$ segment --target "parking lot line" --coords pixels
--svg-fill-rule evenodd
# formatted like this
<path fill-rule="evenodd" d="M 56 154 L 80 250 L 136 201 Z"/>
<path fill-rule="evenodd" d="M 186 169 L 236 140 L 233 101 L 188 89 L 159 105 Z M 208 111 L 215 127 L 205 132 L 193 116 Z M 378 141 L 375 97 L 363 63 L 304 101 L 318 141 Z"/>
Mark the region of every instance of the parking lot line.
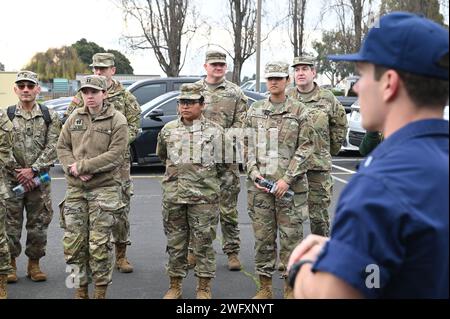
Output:
<path fill-rule="evenodd" d="M 347 168 L 336 165 L 332 165 L 332 167 L 333 167 L 340 170 L 351 174 L 355 174 L 356 172 L 357 171 L 353 171 L 348 169 Z"/>
<path fill-rule="evenodd" d="M 332 178 L 342 183 L 347 184 L 348 184 L 348 181 L 345 180 L 337 177 L 333 175 L 332 174 Z"/>

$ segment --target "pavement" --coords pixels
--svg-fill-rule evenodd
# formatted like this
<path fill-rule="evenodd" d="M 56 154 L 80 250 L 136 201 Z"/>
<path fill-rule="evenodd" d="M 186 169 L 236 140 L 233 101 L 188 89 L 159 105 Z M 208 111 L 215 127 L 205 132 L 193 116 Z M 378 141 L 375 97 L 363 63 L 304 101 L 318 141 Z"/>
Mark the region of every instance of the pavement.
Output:
<path fill-rule="evenodd" d="M 161 201 L 162 197 L 160 181 L 165 169 L 161 167 L 134 167 L 131 172 L 134 185 L 134 195 L 132 199 L 130 219 L 132 244 L 128 249 L 127 254 L 134 267 L 134 273 L 122 274 L 115 270 L 112 283 L 108 290 L 107 297 L 114 299 L 160 299 L 168 289 L 168 278 L 165 273 L 165 264 L 168 258 L 165 252 L 166 238 L 163 232 L 161 213 Z M 8 285 L 9 299 L 72 299 L 75 291 L 65 285 L 71 281 L 64 259 L 62 243 L 63 232 L 59 225 L 59 213 L 58 204 L 64 198 L 66 183 L 61 168 L 57 166 L 52 171 L 52 195 L 54 215 L 48 231 L 47 255 L 41 261 L 42 268 L 48 275 L 47 282 L 35 283 L 26 277 L 26 258 L 23 252 L 17 260 L 19 282 Z M 222 252 L 220 244 L 220 230 L 214 245 L 217 255 L 217 268 L 216 277 L 212 283 L 212 294 L 214 299 L 248 299 L 254 295 L 257 287 L 257 278 L 255 274 L 253 257 L 254 241 L 253 232 L 246 208 L 245 176 L 242 174 L 238 206 L 241 235 L 241 246 L 240 259 L 244 269 L 234 273 L 227 269 L 227 256 Z M 333 159 L 333 176 L 335 183 L 330 215 L 333 215 L 338 196 L 356 170 L 356 165 L 363 159 L 355 153 L 346 153 Z M 191 269 L 183 284 L 183 299 L 195 299 L 196 280 Z M 281 299 L 283 292 L 283 280 L 279 278 L 279 273 L 275 273 L 273 282 L 275 298 Z M 309 233 L 309 224 L 305 223 L 304 228 L 305 234 Z M 26 243 L 25 229 L 22 234 L 22 244 Z"/>

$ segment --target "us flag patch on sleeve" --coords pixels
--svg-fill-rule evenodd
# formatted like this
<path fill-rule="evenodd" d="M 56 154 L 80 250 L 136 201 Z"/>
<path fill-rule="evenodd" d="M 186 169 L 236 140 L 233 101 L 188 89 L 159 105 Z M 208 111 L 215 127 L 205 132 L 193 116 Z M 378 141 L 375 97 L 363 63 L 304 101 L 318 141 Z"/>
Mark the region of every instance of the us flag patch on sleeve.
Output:
<path fill-rule="evenodd" d="M 72 102 L 73 103 L 78 105 L 78 103 L 79 105 L 81 101 L 80 100 L 80 99 L 75 96 L 74 95 Z"/>

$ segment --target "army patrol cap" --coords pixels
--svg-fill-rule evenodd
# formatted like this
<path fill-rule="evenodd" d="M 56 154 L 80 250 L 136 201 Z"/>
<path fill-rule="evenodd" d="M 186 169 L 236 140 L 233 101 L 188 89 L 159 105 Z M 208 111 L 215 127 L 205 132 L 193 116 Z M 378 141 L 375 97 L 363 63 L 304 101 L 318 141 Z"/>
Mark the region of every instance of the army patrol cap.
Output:
<path fill-rule="evenodd" d="M 303 56 L 295 57 L 293 61 L 293 64 L 290 66 L 295 68 L 298 65 L 305 65 L 314 66 L 315 62 L 315 61 L 314 57 L 305 55 L 301 55 Z"/>
<path fill-rule="evenodd" d="M 89 66 L 92 67 L 111 67 L 115 66 L 115 56 L 111 53 L 96 53 L 93 57 L 93 63 Z"/>
<path fill-rule="evenodd" d="M 276 62 L 270 62 L 266 64 L 265 69 L 265 79 L 273 77 L 278 78 L 285 78 L 289 76 L 289 66 L 287 63 L 279 61 L 274 61 Z"/>
<path fill-rule="evenodd" d="M 226 65 L 226 57 L 225 53 L 221 53 L 223 52 L 212 50 L 214 51 L 208 51 L 206 54 L 206 58 L 205 63 L 225 63 Z"/>
<path fill-rule="evenodd" d="M 38 85 L 38 76 L 36 73 L 29 71 L 24 70 L 19 72 L 18 72 L 15 83 L 17 83 L 21 81 L 28 81 L 34 83 Z"/>
<path fill-rule="evenodd" d="M 187 84 L 182 84 L 180 89 L 181 93 L 178 99 L 179 100 L 198 100 L 202 98 L 200 97 L 203 97 L 202 93 L 203 85 L 194 83 L 189 83 Z"/>
<path fill-rule="evenodd" d="M 88 75 L 90 76 L 85 76 L 81 81 L 81 85 L 78 91 L 80 91 L 84 88 L 91 88 L 103 91 L 107 91 L 107 82 L 106 77 L 102 76 L 94 75 Z"/>

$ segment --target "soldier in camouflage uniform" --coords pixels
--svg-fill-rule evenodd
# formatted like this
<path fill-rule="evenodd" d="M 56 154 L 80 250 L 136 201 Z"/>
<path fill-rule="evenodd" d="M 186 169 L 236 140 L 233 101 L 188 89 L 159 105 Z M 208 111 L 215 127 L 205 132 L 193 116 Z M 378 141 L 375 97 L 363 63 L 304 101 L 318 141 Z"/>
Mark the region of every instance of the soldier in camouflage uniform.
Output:
<path fill-rule="evenodd" d="M 6 213 L 5 199 L 10 195 L 5 185 L 5 173 L 4 169 L 11 160 L 12 152 L 11 154 L 12 144 L 12 129 L 13 127 L 7 116 L 6 112 L 0 109 L 0 299 L 7 299 L 7 276 L 11 270 L 11 262 L 5 225 Z"/>
<path fill-rule="evenodd" d="M 48 276 L 40 270 L 39 261 L 46 253 L 47 235 L 47 230 L 53 215 L 50 190 L 50 183 L 43 184 L 36 188 L 32 179 L 37 175 L 49 171 L 56 159 L 56 154 L 55 150 L 57 141 L 61 128 L 61 124 L 57 113 L 42 107 L 36 103 L 36 97 L 40 91 L 37 74 L 29 71 L 20 71 L 17 75 L 14 90 L 20 100 L 16 105 L 11 107 L 12 112 L 13 136 L 13 160 L 6 166 L 6 185 L 9 190 L 21 183 L 27 191 L 23 196 L 18 197 L 12 196 L 6 200 L 7 211 L 6 228 L 9 240 L 9 247 L 13 272 L 8 275 L 8 282 L 12 283 L 18 280 L 16 270 L 16 258 L 20 255 L 22 247 L 20 242 L 24 220 L 23 211 L 26 210 L 26 224 L 27 236 L 25 253 L 28 257 L 27 276 L 34 281 L 45 281 Z M 47 114 L 50 118 L 51 123 L 46 123 Z"/>
<path fill-rule="evenodd" d="M 182 297 L 182 280 L 187 274 L 187 259 L 189 238 L 196 258 L 195 274 L 198 278 L 197 293 L 197 299 L 211 299 L 211 293 L 210 280 L 215 277 L 216 261 L 213 243 L 215 234 L 214 230 L 219 212 L 220 177 L 224 174 L 227 164 L 222 164 L 222 159 L 220 155 L 223 135 L 222 128 L 217 124 L 206 119 L 202 114 L 204 106 L 204 98 L 202 94 L 202 84 L 183 84 L 181 88 L 181 94 L 179 98 L 179 119 L 166 124 L 158 136 L 157 154 L 166 167 L 166 173 L 162 182 L 163 194 L 163 221 L 164 231 L 167 237 L 167 251 L 169 255 L 169 259 L 166 269 L 170 279 L 170 287 L 163 299 L 178 299 Z"/>
<path fill-rule="evenodd" d="M 204 67 L 207 75 L 206 78 L 197 82 L 203 86 L 202 93 L 205 99 L 205 108 L 203 115 L 208 119 L 220 125 L 226 132 L 230 132 L 229 128 L 243 128 L 247 105 L 247 98 L 239 87 L 225 79 L 225 73 L 227 69 L 226 56 L 224 53 L 216 51 L 207 51 L 206 58 Z M 222 176 L 220 192 L 220 218 L 221 230 L 223 238 L 222 248 L 224 253 L 228 255 L 228 268 L 233 271 L 242 269 L 238 256 L 240 249 L 240 245 L 237 204 L 240 187 L 239 168 L 236 160 L 235 164 L 231 165 L 229 170 Z M 193 263 L 190 258 L 191 265 Z"/>
<path fill-rule="evenodd" d="M 140 116 L 141 110 L 136 98 L 117 81 L 112 78 L 116 71 L 114 54 L 108 53 L 98 53 L 93 56 L 93 63 L 89 66 L 93 67 L 94 74 L 106 77 L 108 86 L 106 102 L 113 105 L 115 109 L 122 113 L 126 117 L 129 130 L 129 145 L 134 141 L 138 133 L 140 125 Z M 121 167 L 122 189 L 122 199 L 124 203 L 124 208 L 115 213 L 117 222 L 113 229 L 112 243 L 115 243 L 116 253 L 116 268 L 123 273 L 129 273 L 133 271 L 133 267 L 126 257 L 126 251 L 127 245 L 131 245 L 130 236 L 130 226 L 129 222 L 130 202 L 132 194 L 132 185 L 130 172 L 131 164 L 131 156 L 129 148 L 127 148 L 125 161 Z M 69 116 L 76 108 L 80 108 L 84 106 L 83 100 L 79 91 L 64 114 L 65 118 Z"/>
<path fill-rule="evenodd" d="M 75 298 L 88 298 L 88 285 L 93 279 L 95 286 L 95 298 L 105 298 L 107 286 L 111 281 L 113 270 L 113 254 L 110 239 L 116 216 L 115 212 L 123 207 L 121 196 L 121 170 L 128 145 L 128 131 L 126 118 L 110 104 L 106 102 L 107 81 L 105 77 L 93 75 L 83 78 L 80 89 L 85 107 L 76 109 L 65 123 L 57 144 L 57 154 L 64 170 L 68 186 L 65 199 L 60 205 L 61 225 L 64 230 L 63 246 L 66 263 L 72 266 L 76 276 L 75 286 L 79 285 Z"/>
<path fill-rule="evenodd" d="M 314 82 L 316 71 L 313 58 L 307 56 L 295 57 L 292 66 L 295 70 L 296 87 L 288 89 L 287 93 L 290 97 L 296 99 L 305 104 L 313 121 L 315 130 L 318 134 L 318 140 L 314 147 L 314 152 L 311 159 L 307 174 L 309 186 L 309 194 L 308 199 L 309 213 L 311 224 L 311 233 L 323 236 L 328 236 L 330 227 L 328 209 L 331 202 L 333 181 L 331 176 L 332 162 L 332 155 L 337 155 L 340 150 L 346 135 L 347 127 L 347 120 L 344 107 L 339 103 L 331 91 L 320 88 L 318 84 Z"/>
<path fill-rule="evenodd" d="M 255 238 L 255 260 L 256 272 L 259 276 L 260 282 L 260 287 L 254 299 L 265 299 L 272 298 L 272 276 L 274 272 L 277 256 L 277 231 L 280 238 L 280 260 L 286 265 L 292 249 L 302 240 L 303 235 L 302 224 L 308 213 L 307 196 L 308 186 L 306 174 L 316 135 L 303 104 L 285 95 L 285 89 L 289 82 L 288 64 L 281 62 L 271 62 L 265 66 L 265 76 L 270 94 L 270 98 L 253 103 L 247 114 L 246 127 L 250 134 L 246 150 L 247 164 L 248 212 L 252 222 Z M 264 178 L 276 182 L 277 190 L 272 194 L 255 182 L 257 178 Z M 285 281 L 284 298 L 292 298 L 292 290 Z M 292 201 L 282 197 L 289 188 L 294 194 Z M 281 278 L 286 278 L 286 271 Z"/>

